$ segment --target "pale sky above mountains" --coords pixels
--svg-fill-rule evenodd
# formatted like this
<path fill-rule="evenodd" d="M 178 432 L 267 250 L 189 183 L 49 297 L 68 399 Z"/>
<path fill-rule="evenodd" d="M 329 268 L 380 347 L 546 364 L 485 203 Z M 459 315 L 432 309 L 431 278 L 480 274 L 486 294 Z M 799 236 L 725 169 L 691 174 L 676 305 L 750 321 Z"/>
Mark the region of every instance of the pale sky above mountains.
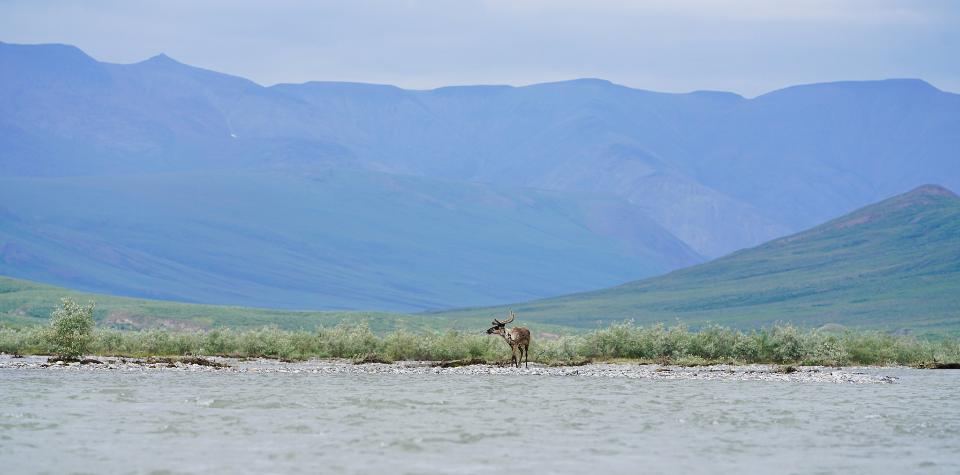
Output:
<path fill-rule="evenodd" d="M 730 90 L 750 97 L 793 84 L 852 79 L 921 78 L 946 91 L 960 92 L 960 2 L 945 1 L 823 0 L 772 2 L 761 0 L 719 1 L 590 1 L 548 0 L 512 1 L 375 1 L 359 0 L 340 2 L 214 0 L 132 1 L 123 0 L 57 1 L 0 0 L 0 41 L 15 43 L 63 43 L 75 45 L 102 61 L 129 63 L 164 53 L 184 63 L 247 77 L 261 84 L 331 80 L 386 83 L 408 88 L 428 88 L 459 84 L 524 84 L 594 76 L 637 88 L 680 92 L 702 89 Z"/>

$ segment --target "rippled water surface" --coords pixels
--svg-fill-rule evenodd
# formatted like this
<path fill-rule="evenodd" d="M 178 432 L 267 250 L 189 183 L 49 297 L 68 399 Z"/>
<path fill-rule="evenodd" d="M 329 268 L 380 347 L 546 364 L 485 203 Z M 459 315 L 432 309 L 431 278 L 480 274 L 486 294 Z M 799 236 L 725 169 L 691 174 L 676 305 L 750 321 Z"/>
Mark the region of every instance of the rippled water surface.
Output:
<path fill-rule="evenodd" d="M 80 372 L 0 369 L 0 473 L 134 472 L 465 473 L 489 472 L 529 474 L 551 472 L 664 473 L 960 473 L 960 371 L 876 370 L 899 378 L 895 384 L 847 384 L 756 381 L 669 381 L 517 375 L 344 375 L 153 372 L 135 373 L 104 371 Z"/>

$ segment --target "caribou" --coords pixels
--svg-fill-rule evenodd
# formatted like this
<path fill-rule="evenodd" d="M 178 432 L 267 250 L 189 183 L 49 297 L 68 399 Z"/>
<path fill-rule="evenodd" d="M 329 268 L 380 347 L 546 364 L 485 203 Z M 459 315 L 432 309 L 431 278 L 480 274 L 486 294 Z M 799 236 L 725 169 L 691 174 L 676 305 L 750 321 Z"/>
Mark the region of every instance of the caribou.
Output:
<path fill-rule="evenodd" d="M 531 338 L 529 329 L 522 327 L 516 327 L 508 329 L 505 326 L 515 320 L 515 314 L 511 309 L 509 319 L 502 322 L 493 317 L 492 327 L 487 330 L 487 334 L 496 334 L 501 336 L 511 348 L 512 352 L 512 361 L 514 366 L 519 368 L 526 354 L 525 367 L 528 368 L 528 352 Z"/>

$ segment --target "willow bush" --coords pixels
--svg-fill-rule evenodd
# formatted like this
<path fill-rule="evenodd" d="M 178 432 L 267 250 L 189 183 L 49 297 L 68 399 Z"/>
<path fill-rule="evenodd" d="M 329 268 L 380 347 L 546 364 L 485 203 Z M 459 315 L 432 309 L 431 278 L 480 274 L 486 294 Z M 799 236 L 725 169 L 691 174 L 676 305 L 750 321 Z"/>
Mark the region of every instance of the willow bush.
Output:
<path fill-rule="evenodd" d="M 71 299 L 63 298 L 59 307 L 54 310 L 51 316 L 51 325 L 47 330 L 46 339 L 52 354 L 64 359 L 79 359 L 87 352 L 93 335 L 94 323 L 93 312 L 96 305 L 92 302 L 86 305 L 82 305 Z"/>
<path fill-rule="evenodd" d="M 728 363 L 764 363 L 818 365 L 925 365 L 930 363 L 960 362 L 960 341 L 953 339 L 931 341 L 870 331 L 825 332 L 800 329 L 791 325 L 780 325 L 753 331 L 742 331 L 711 325 L 694 332 L 682 325 L 667 327 L 663 325 L 644 327 L 625 322 L 586 333 L 547 340 L 535 336 L 530 349 L 530 360 L 554 365 L 620 359 L 679 364 Z M 88 338 L 64 339 L 42 328 L 0 329 L 0 352 L 27 354 L 59 354 L 82 348 L 90 353 L 107 356 L 210 356 L 263 357 L 296 360 L 311 358 L 377 359 L 386 361 L 479 359 L 494 362 L 509 360 L 510 350 L 501 338 L 478 332 L 447 331 L 414 333 L 403 329 L 378 337 L 366 324 L 344 325 L 328 328 L 319 328 L 314 331 L 286 331 L 274 328 L 241 331 L 226 329 L 216 329 L 203 332 L 172 332 L 161 330 L 127 331 L 95 329 Z M 82 334 L 66 331 L 67 336 Z"/>

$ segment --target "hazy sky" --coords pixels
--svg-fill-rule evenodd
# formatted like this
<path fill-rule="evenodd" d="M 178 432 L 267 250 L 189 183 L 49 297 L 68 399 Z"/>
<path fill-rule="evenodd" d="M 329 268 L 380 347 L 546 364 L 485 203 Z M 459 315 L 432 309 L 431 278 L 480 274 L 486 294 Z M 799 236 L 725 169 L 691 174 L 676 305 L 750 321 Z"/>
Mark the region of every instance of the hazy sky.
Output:
<path fill-rule="evenodd" d="M 356 0 L 339 2 L 279 0 L 257 2 L 241 0 L 82 1 L 0 0 L 0 41 L 18 43 L 68 43 L 80 47 L 100 61 L 135 62 L 162 52 L 186 63 L 246 77 L 265 85 L 313 80 L 340 80 L 396 84 L 413 89 L 455 84 L 525 84 L 582 77 L 599 77 L 630 86 L 661 91 L 728 90 L 752 96 L 788 85 L 832 80 L 919 77 L 945 90 L 960 90 L 960 1 L 754 0 L 732 1 L 580 1 L 554 0 L 372 1 Z"/>

